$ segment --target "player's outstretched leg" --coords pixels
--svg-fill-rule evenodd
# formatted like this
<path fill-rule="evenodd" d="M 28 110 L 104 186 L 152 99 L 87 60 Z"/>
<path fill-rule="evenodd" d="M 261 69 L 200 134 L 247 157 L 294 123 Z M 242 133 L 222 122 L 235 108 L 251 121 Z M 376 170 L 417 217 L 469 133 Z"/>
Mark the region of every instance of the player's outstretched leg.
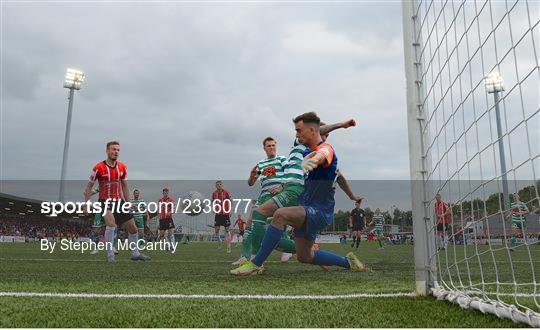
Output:
<path fill-rule="evenodd" d="M 251 251 L 252 255 L 256 255 L 260 248 L 263 238 L 265 234 L 265 228 L 267 217 L 259 212 L 257 211 L 253 211 L 253 215 L 252 236 L 252 249 Z"/>
<path fill-rule="evenodd" d="M 278 244 L 283 234 L 285 225 L 290 225 L 297 229 L 305 227 L 306 215 L 305 207 L 288 207 L 277 210 L 274 214 L 272 222 L 267 229 L 260 248 L 259 252 L 251 262 L 245 263 L 239 267 L 231 271 L 231 274 L 241 276 L 253 275 L 259 273 L 264 262 L 268 258 L 272 251 Z M 334 265 L 349 269 L 358 270 L 365 270 L 365 266 L 350 252 L 346 257 L 342 257 L 327 251 L 319 250 L 313 251 L 312 247 L 316 234 L 318 228 L 315 227 L 313 231 L 301 233 L 308 237 L 296 237 L 298 230 L 295 233 L 295 238 L 297 257 L 300 262 L 326 266 Z"/>
<path fill-rule="evenodd" d="M 265 234 L 259 251 L 253 260 L 243 264 L 239 267 L 230 271 L 231 275 L 244 276 L 250 275 L 258 273 L 261 269 L 263 264 L 276 246 L 279 242 L 284 231 L 283 228 L 278 228 L 273 224 L 268 226 Z"/>
<path fill-rule="evenodd" d="M 281 259 L 282 262 L 288 262 L 290 258 L 291 258 L 293 254 L 296 254 L 296 249 L 294 241 L 290 239 L 288 232 L 285 230 L 280 240 L 276 249 L 277 250 L 282 252 Z"/>
<path fill-rule="evenodd" d="M 331 252 L 319 249 L 312 249 L 313 241 L 309 238 L 299 237 L 295 239 L 297 250 L 297 257 L 300 262 L 304 263 L 308 263 L 321 266 L 337 266 L 348 269 L 359 271 L 364 271 L 366 268 L 351 251 L 344 257 L 340 256 Z"/>
<path fill-rule="evenodd" d="M 247 227 L 244 233 L 242 245 L 242 253 L 239 259 L 232 263 L 232 265 L 240 265 L 250 259 L 251 253 L 250 255 L 251 250 L 252 236 L 251 238 L 252 232 L 251 227 Z"/>

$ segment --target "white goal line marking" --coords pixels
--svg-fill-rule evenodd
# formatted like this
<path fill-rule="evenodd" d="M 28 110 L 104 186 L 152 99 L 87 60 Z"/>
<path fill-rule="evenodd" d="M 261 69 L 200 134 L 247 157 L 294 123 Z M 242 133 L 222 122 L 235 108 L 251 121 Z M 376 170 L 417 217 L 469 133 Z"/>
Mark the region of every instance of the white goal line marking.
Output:
<path fill-rule="evenodd" d="M 0 292 L 0 297 L 43 297 L 66 298 L 144 298 L 167 299 L 249 299 L 270 300 L 287 299 L 292 300 L 296 299 L 303 300 L 313 300 L 324 299 L 328 300 L 355 298 L 380 298 L 403 297 L 414 297 L 417 295 L 413 292 L 381 293 L 362 293 L 334 295 L 297 295 L 263 294 L 241 295 L 198 294 L 112 294 L 90 293 L 57 293 L 35 292 Z"/>
<path fill-rule="evenodd" d="M 72 259 L 50 258 L 4 258 L 0 257 L 0 261 L 44 261 L 67 262 L 106 262 L 105 258 L 96 259 L 92 258 L 86 259 Z M 155 263 L 231 263 L 236 260 L 226 261 L 228 260 L 177 260 L 173 259 L 169 260 L 165 259 L 153 259 L 148 262 Z M 397 262 L 392 262 L 389 264 L 413 264 L 409 261 L 399 261 Z M 519 264 L 523 263 L 530 264 L 532 261 L 521 261 L 512 261 L 513 264 Z M 119 259 L 121 260 L 116 260 L 116 262 L 134 262 L 129 259 Z M 266 263 L 284 263 L 280 261 L 269 260 L 271 261 L 266 261 Z M 372 262 L 366 261 L 367 264 L 377 264 L 377 262 Z M 498 264 L 506 264 L 511 262 L 498 262 Z"/>
<path fill-rule="evenodd" d="M 137 298 L 168 299 L 247 299 L 270 300 L 277 300 L 281 299 L 290 300 L 317 300 L 324 299 L 329 300 L 359 298 L 382 298 L 405 297 L 417 297 L 415 292 L 376 293 L 333 294 L 323 295 L 298 295 L 276 294 L 231 295 L 209 294 L 117 294 L 95 293 L 86 293 L 34 292 L 0 292 L 0 297 L 41 297 L 64 298 L 122 298 L 126 299 Z M 499 293 L 500 296 L 534 297 L 535 293 Z M 497 295 L 493 292 L 486 292 L 485 295 Z"/>
<path fill-rule="evenodd" d="M 1 261 L 43 261 L 66 262 L 108 262 L 104 257 L 99 259 L 71 259 L 49 258 L 0 258 Z M 225 263 L 229 264 L 236 260 L 181 260 L 170 259 L 172 260 L 163 259 L 159 260 L 153 259 L 147 263 L 209 263 Z M 117 259 L 116 262 L 126 262 L 133 263 L 133 261 L 127 258 L 125 259 Z M 282 263 L 284 262 L 278 261 L 266 261 L 266 263 Z"/>

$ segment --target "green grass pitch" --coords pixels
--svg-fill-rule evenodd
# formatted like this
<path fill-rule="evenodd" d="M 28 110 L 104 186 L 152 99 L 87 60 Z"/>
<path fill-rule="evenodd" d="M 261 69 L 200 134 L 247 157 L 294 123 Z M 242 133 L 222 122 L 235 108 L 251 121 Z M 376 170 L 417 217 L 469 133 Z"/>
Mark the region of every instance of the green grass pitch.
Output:
<path fill-rule="evenodd" d="M 335 268 L 324 274 L 317 266 L 300 264 L 293 258 L 286 264 L 279 262 L 280 253 L 274 252 L 268 263 L 268 271 L 264 275 L 239 278 L 229 275 L 230 263 L 240 254 L 240 246 L 233 246 L 233 254 L 226 254 L 225 249 L 217 249 L 216 243 L 194 243 L 180 246 L 176 254 L 159 251 L 147 253 L 154 259 L 149 262 L 131 262 L 127 251 L 122 251 L 114 264 L 106 263 L 104 251 L 97 255 L 82 254 L 70 251 L 49 253 L 40 251 L 38 244 L 0 244 L 0 292 L 30 292 L 136 294 L 214 294 L 223 295 L 250 294 L 273 295 L 335 295 L 339 294 L 412 292 L 414 287 L 412 246 L 389 246 L 383 250 L 377 250 L 377 244 L 363 241 L 358 256 L 372 267 L 372 272 L 359 273 Z M 0 297 L 0 327 L 483 327 L 515 327 L 526 326 L 471 310 L 463 310 L 459 306 L 429 297 L 415 297 L 367 298 L 271 300 L 253 299 L 173 298 L 147 298 Z M 349 246 L 334 244 L 322 244 L 323 248 L 344 254 L 350 250 Z"/>

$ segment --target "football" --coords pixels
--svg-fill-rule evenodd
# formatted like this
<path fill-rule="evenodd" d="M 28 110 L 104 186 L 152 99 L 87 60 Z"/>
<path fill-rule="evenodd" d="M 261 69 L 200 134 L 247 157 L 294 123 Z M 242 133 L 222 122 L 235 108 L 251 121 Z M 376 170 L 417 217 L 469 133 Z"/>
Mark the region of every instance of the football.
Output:
<path fill-rule="evenodd" d="M 182 211 L 183 213 L 189 216 L 196 216 L 202 213 L 204 207 L 203 203 L 204 199 L 203 195 L 199 192 L 195 191 L 189 191 L 182 199 L 182 206 L 183 204 Z"/>

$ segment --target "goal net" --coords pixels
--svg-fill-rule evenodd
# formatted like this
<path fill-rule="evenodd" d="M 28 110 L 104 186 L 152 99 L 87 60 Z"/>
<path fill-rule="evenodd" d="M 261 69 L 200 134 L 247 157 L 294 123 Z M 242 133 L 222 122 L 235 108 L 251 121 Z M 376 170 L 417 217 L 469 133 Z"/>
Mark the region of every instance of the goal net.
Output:
<path fill-rule="evenodd" d="M 539 218 L 540 162 L 540 117 L 539 100 L 540 72 L 538 58 L 538 47 L 540 27 L 539 3 L 535 1 L 407 1 L 402 2 L 405 64 L 407 83 L 407 101 L 414 228 L 415 273 L 418 293 L 431 295 L 457 303 L 463 307 L 476 309 L 540 327 L 540 222 Z"/>

